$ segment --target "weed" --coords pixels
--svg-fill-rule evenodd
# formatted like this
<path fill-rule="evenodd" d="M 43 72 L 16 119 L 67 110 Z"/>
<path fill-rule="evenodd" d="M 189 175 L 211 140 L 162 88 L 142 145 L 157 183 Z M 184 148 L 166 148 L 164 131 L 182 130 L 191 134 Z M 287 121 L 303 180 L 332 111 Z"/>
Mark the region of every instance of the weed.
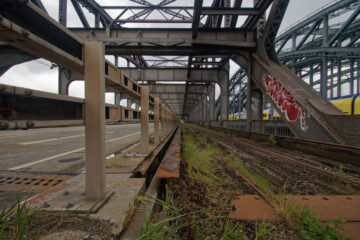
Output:
<path fill-rule="evenodd" d="M 336 169 L 339 175 L 344 176 L 345 174 L 344 169 L 344 165 L 341 163 L 340 163 L 337 169 Z"/>
<path fill-rule="evenodd" d="M 269 142 L 273 145 L 276 145 L 277 143 L 277 142 L 274 135 L 270 134 L 268 137 Z"/>
<path fill-rule="evenodd" d="M 28 231 L 28 227 L 30 222 L 37 212 L 30 209 L 30 207 L 26 205 L 26 200 L 23 202 L 18 199 L 17 202 L 12 205 L 7 209 L 3 209 L 0 214 L 0 239 L 6 239 L 6 235 L 11 239 L 15 239 L 20 240 L 27 236 L 26 235 Z"/>
<path fill-rule="evenodd" d="M 342 230 L 340 224 L 345 221 L 340 217 L 336 220 L 329 221 L 328 224 L 323 224 L 319 219 L 316 213 L 308 207 L 305 207 L 301 212 L 297 206 L 293 206 L 289 211 L 292 213 L 293 217 L 298 225 L 302 229 L 299 234 L 305 239 L 318 239 L 341 240 L 347 240 L 347 238 L 338 230 Z"/>
<path fill-rule="evenodd" d="M 264 238 L 270 235 L 271 231 L 275 230 L 275 226 L 270 226 L 270 223 L 267 221 L 265 220 L 264 219 L 258 227 L 258 223 L 256 221 L 255 228 L 255 240 L 259 240 Z"/>
<path fill-rule="evenodd" d="M 227 240 L 240 239 L 244 239 L 244 237 L 242 234 L 238 233 L 242 230 L 240 225 L 237 223 L 231 222 L 233 221 L 227 220 L 225 224 L 223 233 L 220 239 L 221 240 Z"/>
<path fill-rule="evenodd" d="M 207 213 L 221 209 L 224 207 L 219 207 L 204 209 L 187 213 L 181 214 L 181 208 L 175 207 L 168 203 L 159 199 L 151 199 L 139 196 L 138 199 L 146 205 L 150 205 L 155 203 L 160 204 L 163 210 L 167 213 L 167 217 L 157 222 L 150 220 L 142 231 L 140 236 L 136 240 L 171 239 L 181 239 L 178 234 L 179 230 L 185 227 L 199 224 L 202 222 L 207 222 L 212 220 L 221 218 L 225 218 L 225 216 L 216 216 L 200 219 L 196 218 L 195 216 L 205 213 Z M 184 218 L 193 220 L 190 221 L 179 221 Z"/>

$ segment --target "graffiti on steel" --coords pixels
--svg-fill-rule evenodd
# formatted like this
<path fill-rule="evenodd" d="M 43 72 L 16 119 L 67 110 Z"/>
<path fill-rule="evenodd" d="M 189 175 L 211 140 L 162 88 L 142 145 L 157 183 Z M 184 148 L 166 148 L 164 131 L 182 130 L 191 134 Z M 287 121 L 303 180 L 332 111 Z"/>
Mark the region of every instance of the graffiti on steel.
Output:
<path fill-rule="evenodd" d="M 284 114 L 287 120 L 291 122 L 295 122 L 300 116 L 300 127 L 302 131 L 306 131 L 308 127 L 306 121 L 306 110 L 298 104 L 294 98 L 279 81 L 268 73 L 264 75 L 265 84 L 266 88 L 266 92 L 272 99 L 277 105 Z"/>

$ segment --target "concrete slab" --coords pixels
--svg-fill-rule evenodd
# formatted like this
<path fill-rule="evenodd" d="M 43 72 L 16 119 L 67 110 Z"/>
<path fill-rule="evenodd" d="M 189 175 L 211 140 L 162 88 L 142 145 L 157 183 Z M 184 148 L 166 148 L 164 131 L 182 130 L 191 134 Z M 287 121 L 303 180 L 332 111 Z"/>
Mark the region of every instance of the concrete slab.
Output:
<path fill-rule="evenodd" d="M 136 196 L 141 194 L 141 192 L 145 190 L 145 178 L 131 178 L 127 180 L 113 185 L 112 190 L 114 194 L 104 206 L 95 214 L 90 215 L 100 219 L 107 220 L 114 224 L 112 229 L 112 233 L 116 235 L 120 233 L 123 229 L 124 225 L 127 215 L 131 213 L 134 208 L 134 203 Z"/>
<path fill-rule="evenodd" d="M 235 210 L 230 212 L 229 218 L 236 220 L 259 221 L 263 221 L 264 219 L 271 222 L 276 222 L 282 219 L 275 213 L 274 209 L 269 206 L 260 196 L 256 195 L 240 195 L 235 198 L 231 203 L 235 208 Z"/>
<path fill-rule="evenodd" d="M 141 194 L 145 187 L 145 178 L 128 178 L 133 174 L 105 174 L 107 195 L 95 205 L 95 201 L 87 201 L 84 194 L 85 186 L 85 174 L 80 174 L 66 181 L 63 185 L 54 187 L 32 198 L 27 202 L 33 207 L 40 208 L 46 210 L 60 211 L 65 210 L 72 212 L 83 214 L 87 213 L 92 208 L 90 216 L 109 221 L 113 224 L 112 234 L 117 234 L 121 232 L 127 215 L 132 209 L 137 195 Z"/>

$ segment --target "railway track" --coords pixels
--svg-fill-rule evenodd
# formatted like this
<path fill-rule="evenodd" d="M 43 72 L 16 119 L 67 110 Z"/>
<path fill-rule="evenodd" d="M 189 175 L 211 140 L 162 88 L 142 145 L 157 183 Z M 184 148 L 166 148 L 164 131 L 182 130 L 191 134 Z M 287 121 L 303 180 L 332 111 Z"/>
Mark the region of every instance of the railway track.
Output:
<path fill-rule="evenodd" d="M 350 194 L 356 194 L 360 193 L 360 175 L 354 174 L 350 175 L 341 171 L 336 168 L 331 168 L 321 163 L 324 159 L 322 158 L 318 161 L 315 160 L 319 157 L 309 155 L 304 153 L 305 159 L 311 157 L 313 161 L 299 161 L 299 152 L 294 153 L 286 149 L 282 153 L 279 148 L 270 145 L 261 144 L 241 137 L 237 137 L 224 133 L 203 128 L 197 128 L 197 131 L 225 151 L 232 152 L 252 170 L 258 174 L 267 178 L 275 188 L 275 192 L 289 194 L 331 194 L 335 195 Z M 295 154 L 297 158 L 293 157 Z"/>
<path fill-rule="evenodd" d="M 250 187 L 251 194 L 242 194 L 234 198 L 231 203 L 234 207 L 229 216 L 234 220 L 255 221 L 269 220 L 270 222 L 285 221 L 286 217 L 279 213 L 279 205 L 283 204 L 282 200 L 287 204 L 296 204 L 302 209 L 307 206 L 314 210 L 318 215 L 320 221 L 324 223 L 341 216 L 347 221 L 343 226 L 346 230 L 345 234 L 352 238 L 359 235 L 360 213 L 357 209 L 360 202 L 360 183 L 357 175 L 349 176 L 321 164 L 325 159 L 316 162 L 317 157 L 304 154 L 306 159 L 312 160 L 299 161 L 299 151 L 293 158 L 291 150 L 285 150 L 282 154 L 279 148 L 272 150 L 272 145 L 259 143 L 243 138 L 205 128 L 189 126 L 191 134 L 198 138 L 206 138 L 208 143 L 222 149 L 222 153 L 217 158 L 226 168 L 232 171 Z M 260 176 L 270 184 L 270 188 L 259 185 L 249 173 Z M 248 169 L 248 173 L 238 169 L 234 163 L 229 161 L 228 156 L 232 157 Z"/>

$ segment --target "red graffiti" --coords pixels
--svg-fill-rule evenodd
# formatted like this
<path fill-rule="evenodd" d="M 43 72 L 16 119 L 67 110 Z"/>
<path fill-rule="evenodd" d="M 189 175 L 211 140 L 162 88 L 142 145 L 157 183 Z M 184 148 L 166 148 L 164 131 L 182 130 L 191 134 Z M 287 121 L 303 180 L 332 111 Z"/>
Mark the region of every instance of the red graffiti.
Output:
<path fill-rule="evenodd" d="M 285 88 L 282 84 L 269 74 L 265 74 L 265 79 L 266 91 L 285 115 L 286 119 L 289 121 L 293 122 L 297 120 L 299 115 L 299 111 L 300 111 L 301 119 L 301 128 L 302 130 L 306 130 L 306 123 L 305 119 L 306 117 L 306 113 L 303 107 L 299 107 L 298 103 L 297 102 L 294 98 Z"/>

